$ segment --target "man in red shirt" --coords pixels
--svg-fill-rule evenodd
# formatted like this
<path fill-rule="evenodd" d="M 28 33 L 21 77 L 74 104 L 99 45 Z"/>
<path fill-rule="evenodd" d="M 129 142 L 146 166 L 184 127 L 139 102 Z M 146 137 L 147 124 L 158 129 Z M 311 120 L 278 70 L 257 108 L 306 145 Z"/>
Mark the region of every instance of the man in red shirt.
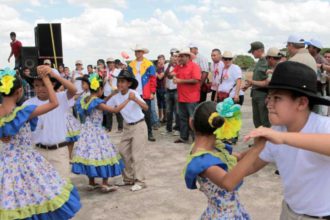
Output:
<path fill-rule="evenodd" d="M 10 37 L 12 41 L 10 44 L 11 48 L 11 52 L 8 59 L 8 61 L 9 63 L 11 58 L 14 54 L 15 60 L 15 68 L 13 69 L 19 69 L 21 66 L 21 51 L 22 43 L 20 41 L 16 40 L 16 34 L 15 32 L 11 32 L 10 35 Z"/>
<path fill-rule="evenodd" d="M 178 106 L 180 121 L 180 138 L 174 142 L 176 143 L 186 143 L 189 139 L 189 120 L 192 116 L 195 109 L 200 99 L 200 89 L 201 71 L 199 66 L 192 61 L 196 56 L 188 49 L 180 50 L 179 57 L 179 65 L 176 66 L 174 70 L 173 82 L 177 84 L 178 98 Z"/>

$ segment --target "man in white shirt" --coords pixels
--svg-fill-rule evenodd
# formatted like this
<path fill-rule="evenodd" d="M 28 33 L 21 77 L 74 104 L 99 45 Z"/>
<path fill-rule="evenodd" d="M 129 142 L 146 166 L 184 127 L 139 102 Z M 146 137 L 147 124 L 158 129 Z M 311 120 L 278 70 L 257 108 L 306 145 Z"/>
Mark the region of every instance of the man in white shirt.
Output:
<path fill-rule="evenodd" d="M 82 82 L 79 80 L 75 80 L 79 77 L 82 77 L 86 74 L 83 68 L 83 62 L 81 60 L 77 60 L 75 63 L 76 68 L 72 72 L 72 81 L 74 84 L 77 90 L 77 94 L 79 95 L 83 93 L 84 92 L 82 88 Z"/>
<path fill-rule="evenodd" d="M 108 96 L 112 93 L 110 92 L 117 90 L 117 79 L 118 75 L 120 72 L 120 70 L 116 68 L 115 63 L 115 59 L 111 57 L 106 60 L 107 68 L 106 67 L 107 75 L 105 76 L 104 83 L 105 83 L 104 88 L 104 96 Z M 110 131 L 112 131 L 113 117 L 113 113 L 109 112 L 105 112 L 104 115 L 104 124 L 106 128 Z M 121 133 L 123 129 L 123 119 L 120 113 L 115 113 L 118 125 L 118 128 L 117 133 Z"/>
<path fill-rule="evenodd" d="M 207 58 L 200 54 L 198 50 L 198 46 L 194 43 L 190 43 L 189 45 L 190 51 L 191 53 L 195 54 L 195 59 L 192 61 L 194 62 L 199 65 L 199 66 L 201 70 L 201 79 L 200 83 L 201 87 L 200 102 L 202 102 L 206 101 L 207 95 L 207 91 L 206 91 L 202 88 L 206 86 L 204 84 L 208 83 L 208 80 L 209 66 Z"/>
<path fill-rule="evenodd" d="M 66 123 L 66 117 L 69 106 L 69 100 L 73 98 L 77 91 L 74 85 L 69 81 L 61 77 L 58 73 L 52 72 L 50 77 L 56 80 L 61 84 L 62 84 L 67 91 L 56 93 L 59 104 L 58 107 L 51 111 L 38 117 L 38 122 L 36 130 L 32 134 L 32 140 L 35 145 L 37 150 L 52 164 L 63 177 L 69 178 L 70 173 L 69 156 L 65 141 L 67 132 Z M 38 106 L 48 102 L 49 96 L 48 92 L 41 79 L 35 78 L 32 83 L 36 96 L 36 97 L 27 100 L 23 105 L 36 105 Z"/>
<path fill-rule="evenodd" d="M 220 50 L 216 48 L 217 49 L 213 49 L 211 54 L 211 58 L 213 62 L 211 65 L 210 69 L 212 74 L 212 85 L 211 89 L 212 93 L 211 100 L 214 101 L 216 100 L 217 89 L 218 89 L 220 81 L 220 74 L 222 71 L 224 65 L 222 61 L 220 60 L 222 59 L 221 52 Z"/>

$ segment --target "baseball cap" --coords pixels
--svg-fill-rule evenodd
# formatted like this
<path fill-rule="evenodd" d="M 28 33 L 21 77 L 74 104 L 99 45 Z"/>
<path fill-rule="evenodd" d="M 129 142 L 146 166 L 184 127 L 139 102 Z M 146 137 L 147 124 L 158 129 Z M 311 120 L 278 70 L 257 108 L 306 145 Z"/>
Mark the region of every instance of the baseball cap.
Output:
<path fill-rule="evenodd" d="M 259 41 L 254 41 L 256 42 L 252 42 L 250 45 L 251 47 L 249 51 L 248 52 L 248 53 L 252 53 L 254 51 L 259 49 L 263 49 L 264 48 L 264 44 L 263 43 Z"/>
<path fill-rule="evenodd" d="M 115 62 L 115 59 L 111 57 L 109 58 L 107 58 L 106 63 L 111 62 Z"/>
<path fill-rule="evenodd" d="M 83 65 L 82 61 L 81 60 L 77 60 L 75 63 L 76 66 L 78 64 Z"/>
<path fill-rule="evenodd" d="M 274 47 L 270 48 L 269 48 L 266 54 L 266 56 L 271 57 L 282 57 L 282 55 L 279 49 Z"/>
<path fill-rule="evenodd" d="M 301 36 L 295 35 L 290 35 L 288 38 L 287 43 L 295 43 L 300 44 L 305 43 L 305 41 Z"/>
<path fill-rule="evenodd" d="M 188 47 L 191 48 L 198 48 L 198 45 L 195 43 L 190 43 Z"/>
<path fill-rule="evenodd" d="M 43 62 L 43 64 L 46 64 L 51 65 L 51 61 L 49 59 L 45 59 Z"/>
<path fill-rule="evenodd" d="M 320 49 L 324 48 L 323 47 L 320 41 L 315 39 L 311 39 L 310 41 L 306 41 L 306 44 L 317 48 Z"/>
<path fill-rule="evenodd" d="M 172 48 L 170 51 L 170 53 L 178 53 L 179 51 L 180 50 L 176 48 Z"/>

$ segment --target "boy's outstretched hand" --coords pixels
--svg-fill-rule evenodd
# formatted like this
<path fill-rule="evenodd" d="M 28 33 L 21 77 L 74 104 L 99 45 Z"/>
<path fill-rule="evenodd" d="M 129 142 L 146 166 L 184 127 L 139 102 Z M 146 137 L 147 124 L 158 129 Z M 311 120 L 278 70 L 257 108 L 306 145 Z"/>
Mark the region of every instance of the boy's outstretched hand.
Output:
<path fill-rule="evenodd" d="M 244 142 L 246 142 L 253 138 L 263 138 L 275 144 L 284 144 L 284 133 L 273 130 L 273 129 L 260 126 L 259 128 L 252 130 L 249 134 L 244 137 Z"/>

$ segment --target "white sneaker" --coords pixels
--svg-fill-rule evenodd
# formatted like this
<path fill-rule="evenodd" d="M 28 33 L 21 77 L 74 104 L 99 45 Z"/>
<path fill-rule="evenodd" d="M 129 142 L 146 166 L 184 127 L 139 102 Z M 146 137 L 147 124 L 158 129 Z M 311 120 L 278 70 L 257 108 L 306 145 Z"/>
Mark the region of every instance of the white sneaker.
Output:
<path fill-rule="evenodd" d="M 180 136 L 180 132 L 179 131 L 175 131 L 173 134 L 173 136 Z"/>
<path fill-rule="evenodd" d="M 131 187 L 131 191 L 136 192 L 134 191 L 139 191 L 145 188 L 146 188 L 146 187 L 145 183 L 139 182 L 137 183 L 136 183 Z"/>

